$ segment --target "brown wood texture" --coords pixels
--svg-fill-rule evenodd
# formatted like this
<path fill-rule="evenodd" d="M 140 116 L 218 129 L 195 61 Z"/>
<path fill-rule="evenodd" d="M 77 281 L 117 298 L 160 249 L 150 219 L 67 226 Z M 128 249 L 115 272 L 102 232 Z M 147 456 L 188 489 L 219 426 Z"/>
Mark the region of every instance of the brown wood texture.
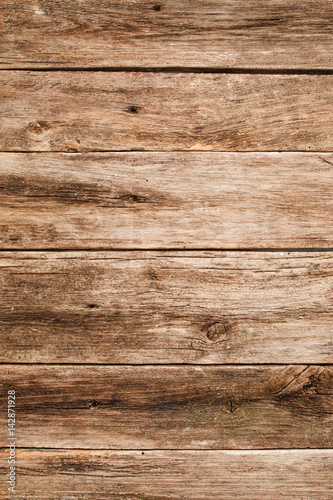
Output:
<path fill-rule="evenodd" d="M 15 387 L 17 424 L 20 447 L 49 448 L 116 449 L 217 449 L 332 448 L 333 402 L 333 367 L 313 365 L 209 366 L 85 366 L 63 365 L 44 366 L 40 365 L 2 365 L 2 389 Z M 3 443 L 6 436 L 6 397 L 1 401 L 0 438 Z"/>
<path fill-rule="evenodd" d="M 333 319 L 332 298 L 333 252 L 216 252 L 1 252 L 0 257 L 0 291 L 4 299 L 0 304 L 0 361 L 19 363 L 33 362 L 106 363 L 201 363 L 331 363 L 333 353 L 331 323 Z"/>
<path fill-rule="evenodd" d="M 0 68 L 37 68 L 136 67 L 226 68 L 311 69 L 333 69 L 332 59 L 333 41 L 333 8 L 331 0 L 305 0 L 299 1 L 277 0 L 251 0 L 245 2 L 241 0 L 187 0 L 180 2 L 176 0 L 165 0 L 161 2 L 141 0 L 130 2 L 123 0 L 92 0 L 72 1 L 22 0 L 19 5 L 13 0 L 7 0 L 1 7 L 0 21 L 2 34 Z"/>
<path fill-rule="evenodd" d="M 178 152 L 174 153 L 26 153 L 0 153 L 0 207 L 2 218 L 0 225 L 0 244 L 2 249 L 64 249 L 185 248 L 189 249 L 212 248 L 333 248 L 333 155 L 325 153 L 231 153 Z"/>
<path fill-rule="evenodd" d="M 45 72 L 5 71 L 0 74 L 1 95 L 0 106 L 2 120 L 0 142 L 0 151 L 50 151 L 141 150 L 276 151 L 332 151 L 333 107 L 333 75 L 194 74 L 75 72 Z"/>
<path fill-rule="evenodd" d="M 247 500 L 328 500 L 332 498 L 333 446 L 333 347 L 331 326 L 333 318 L 333 58 L 333 0 L 184 0 L 143 1 L 7 0 L 0 7 L 0 445 L 0 497 L 6 500 L 229 500 L 236 498 Z M 8 492 L 10 431 L 16 425 L 16 494 Z M 7 393 L 15 389 L 15 425 L 8 410 Z"/>
<path fill-rule="evenodd" d="M 217 451 L 140 451 L 104 451 L 25 449 L 18 449 L 17 455 L 20 466 L 17 491 L 19 499 L 58 500 L 70 499 L 91 500 L 178 500 L 182 499 L 191 500 L 211 499 L 230 500 L 238 499 L 249 500 L 270 500 L 278 495 L 293 500 L 307 499 L 316 500 L 331 500 L 331 491 L 330 484 L 333 471 L 333 455 L 331 450 Z M 2 464 L 8 455 L 7 450 L 0 450 Z"/>

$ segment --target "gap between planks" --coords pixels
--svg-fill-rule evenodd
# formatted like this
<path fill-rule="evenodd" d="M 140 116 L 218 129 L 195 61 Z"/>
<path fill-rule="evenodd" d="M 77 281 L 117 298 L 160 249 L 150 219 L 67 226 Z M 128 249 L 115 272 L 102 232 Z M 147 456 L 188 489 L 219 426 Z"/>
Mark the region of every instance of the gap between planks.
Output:
<path fill-rule="evenodd" d="M 58 67 L 42 68 L 30 67 L 24 68 L 1 68 L 0 72 L 13 71 L 46 72 L 110 72 L 108 73 L 117 72 L 138 73 L 142 72 L 149 73 L 196 73 L 229 74 L 282 75 L 333 75 L 333 70 L 321 69 L 283 69 L 247 68 L 224 68 L 202 67 L 198 68 L 192 67 L 161 67 L 157 68 L 151 67 L 109 67 L 93 66 L 91 67 L 82 67 L 56 68 Z"/>
<path fill-rule="evenodd" d="M 165 154 L 169 153 L 184 154 L 211 154 L 216 153 L 232 155 L 247 155 L 253 153 L 273 154 L 277 153 L 282 154 L 300 154 L 304 155 L 319 154 L 331 154 L 333 151 L 327 151 L 311 149 L 312 150 L 285 150 L 281 149 L 263 150 L 225 150 L 214 150 L 210 151 L 204 150 L 196 150 L 182 149 L 180 148 L 176 150 L 160 150 L 156 149 L 152 150 L 137 149 L 133 148 L 134 149 L 105 149 L 83 150 L 49 150 L 0 150 L 1 155 L 11 154 L 20 155 L 42 155 L 49 154 L 74 155 L 81 155 L 86 154 L 93 155 L 110 153 L 111 154 L 117 153 L 132 154 L 147 154 L 151 153 L 156 154 Z M 0 76 L 2 71 L 0 70 Z"/>
<path fill-rule="evenodd" d="M 322 253 L 332 252 L 333 248 L 268 248 L 209 248 L 164 248 L 159 247 L 157 248 L 107 248 L 109 247 L 91 248 L 78 247 L 72 248 L 56 248 L 43 247 L 39 248 L 0 248 L 0 252 L 4 252 L 8 253 L 13 252 L 55 252 L 59 253 L 64 252 L 125 252 L 129 253 L 132 252 L 139 252 L 143 253 L 148 252 L 224 252 L 255 252 L 266 253 L 271 252 L 278 253 L 276 252 L 313 253 L 317 252 Z"/>
<path fill-rule="evenodd" d="M 123 452 L 127 453 L 136 452 L 165 452 L 172 451 L 180 454 L 184 452 L 196 452 L 206 454 L 209 452 L 225 452 L 237 455 L 238 453 L 255 454 L 259 452 L 263 454 L 273 452 L 287 452 L 296 453 L 300 451 L 309 453 L 316 452 L 333 452 L 333 448 L 264 448 L 266 449 L 258 448 L 253 448 L 249 449 L 245 448 L 240 448 L 234 449 L 230 448 L 212 449 L 188 448 L 184 449 L 174 448 L 135 448 L 131 449 L 121 448 L 82 448 L 78 447 L 72 448 L 60 448 L 62 447 L 51 448 L 27 446 L 16 446 L 16 449 L 21 450 L 31 450 L 40 451 L 45 450 L 49 452 L 51 451 L 58 452 L 56 451 L 73 452 L 79 451 L 88 452 L 99 452 L 108 451 L 112 453 L 115 452 Z M 0 447 L 0 452 L 8 450 L 8 447 Z"/>
<path fill-rule="evenodd" d="M 225 368 L 232 367 L 244 367 L 248 368 L 265 366 L 270 367 L 281 366 L 285 367 L 290 366 L 302 366 L 307 365 L 306 368 L 313 366 L 333 367 L 333 363 L 300 363 L 294 362 L 290 363 L 272 362 L 248 363 L 244 362 L 238 363 L 226 363 L 222 362 L 218 363 L 200 364 L 188 362 L 178 363 L 133 363 L 103 363 L 95 362 L 93 363 L 85 362 L 30 362 L 0 362 L 0 366 L 18 366 L 22 367 L 27 366 L 58 367 L 56 366 L 69 367 L 73 366 L 78 367 L 127 367 L 131 368 L 142 367 L 157 367 L 161 368 L 166 367 L 182 367 L 182 366 L 198 368 L 217 367 L 221 367 Z"/>

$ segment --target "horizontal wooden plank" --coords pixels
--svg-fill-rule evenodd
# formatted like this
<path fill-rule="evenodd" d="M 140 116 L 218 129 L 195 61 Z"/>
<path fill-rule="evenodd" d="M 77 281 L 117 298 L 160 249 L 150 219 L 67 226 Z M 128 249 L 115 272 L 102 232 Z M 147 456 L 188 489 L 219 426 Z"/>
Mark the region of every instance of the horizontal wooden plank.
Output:
<path fill-rule="evenodd" d="M 0 292 L 4 299 L 0 304 L 0 362 L 22 362 L 157 363 L 329 363 L 332 359 L 332 292 L 333 252 L 302 253 L 274 252 L 4 252 L 0 254 L 1 279 Z"/>
<path fill-rule="evenodd" d="M 1 385 L 4 394 L 10 388 L 16 391 L 17 430 L 20 447 L 104 449 L 234 449 L 299 448 L 333 448 L 333 370 L 331 366 L 301 365 L 212 366 L 138 366 L 10 365 L 3 365 L 1 371 Z M 1 398 L 0 437 L 4 443 L 7 429 L 6 398 Z"/>
<path fill-rule="evenodd" d="M 13 68 L 155 67 L 274 68 L 332 69 L 333 32 L 332 25 L 332 3 L 328 0 L 304 0 L 296 2 L 285 0 L 250 0 L 245 2 L 241 0 L 187 0 L 180 2 L 176 0 L 150 1 L 102 0 L 83 0 L 76 2 L 25 0 L 19 3 L 7 0 L 2 7 L 0 21 L 2 27 L 0 68 Z"/>
<path fill-rule="evenodd" d="M 113 500 L 176 500 L 180 499 L 195 500 L 209 499 L 232 500 L 236 499 L 256 500 L 260 498 L 264 500 L 276 500 L 277 490 L 282 498 L 294 499 L 331 500 L 331 481 L 333 469 L 333 450 L 237 451 L 128 451 L 40 450 L 18 449 L 17 454 L 17 482 L 16 493 L 20 499 L 57 500 L 69 499 L 74 500 Z M 1 462 L 5 465 L 8 451 L 0 450 Z M 3 499 L 7 492 L 2 481 Z M 6 469 L 2 465 L 4 474 Z"/>
<path fill-rule="evenodd" d="M 218 153 L 177 152 L 169 153 L 0 153 L 0 208 L 1 212 L 0 245 L 2 249 L 77 248 L 85 249 L 108 248 L 191 248 L 333 248 L 333 242 L 333 155 L 325 153 Z"/>
<path fill-rule="evenodd" d="M 5 71 L 0 74 L 0 84 L 2 91 L 0 110 L 2 118 L 0 140 L 0 149 L 4 151 L 43 151 L 146 150 L 277 151 L 307 151 L 311 150 L 332 151 L 333 107 L 333 75 L 191 74 L 155 73 L 59 72 L 47 72 Z"/>

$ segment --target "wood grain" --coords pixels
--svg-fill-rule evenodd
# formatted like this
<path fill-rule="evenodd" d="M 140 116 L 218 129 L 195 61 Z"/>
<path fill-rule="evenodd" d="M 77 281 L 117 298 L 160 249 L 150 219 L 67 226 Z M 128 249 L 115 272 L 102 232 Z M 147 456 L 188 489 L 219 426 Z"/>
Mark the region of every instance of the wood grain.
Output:
<path fill-rule="evenodd" d="M 210 499 L 231 500 L 237 499 L 250 500 L 276 500 L 277 490 L 282 498 L 294 499 L 331 500 L 331 480 L 333 469 L 333 455 L 331 450 L 241 451 L 129 451 L 39 450 L 19 449 L 17 453 L 18 473 L 17 494 L 21 500 L 62 500 L 66 498 L 73 500 L 159 500 L 181 499 L 194 500 Z M 5 463 L 8 451 L 0 450 L 1 462 Z M 7 492 L 3 489 L 3 499 Z"/>
<path fill-rule="evenodd" d="M 332 297 L 333 252 L 312 253 L 280 252 L 30 252 L 2 252 L 0 256 L 1 275 L 0 288 L 3 299 L 0 304 L 0 362 L 137 363 L 317 363 L 331 363 L 333 351 L 331 325 L 333 320 Z"/>
<path fill-rule="evenodd" d="M 18 365 L 2 365 L 1 384 L 5 392 L 12 387 L 16 392 L 16 416 L 20 447 L 104 449 L 250 449 L 283 448 L 332 448 L 333 402 L 333 372 L 331 366 L 301 365 L 211 366 L 130 366 Z M 1 399 L 0 437 L 2 443 L 6 436 L 6 398 Z"/>
<path fill-rule="evenodd" d="M 13 0 L 8 0 L 2 5 L 0 20 L 2 30 L 0 68 L 67 68 L 108 67 L 176 67 L 247 68 L 332 69 L 333 32 L 332 25 L 333 9 L 331 0 L 304 0 L 296 2 L 285 0 L 251 0 L 245 2 L 241 0 L 187 0 L 180 2 L 176 0 L 165 0 L 161 2 L 141 0 L 130 2 L 123 0 L 94 0 L 68 1 L 24 0 L 19 4 Z"/>
<path fill-rule="evenodd" d="M 332 151 L 333 107 L 333 75 L 194 74 L 150 73 L 64 72 L 47 72 L 5 71 L 0 73 L 0 84 L 2 91 L 0 110 L 2 117 L 0 141 L 0 151 L 49 151 L 140 150 L 279 151 Z"/>
<path fill-rule="evenodd" d="M 0 207 L 2 218 L 0 225 L 0 244 L 3 249 L 34 249 L 163 248 L 324 248 L 333 248 L 333 155 L 325 153 L 212 153 L 172 153 L 28 153 L 0 153 Z"/>

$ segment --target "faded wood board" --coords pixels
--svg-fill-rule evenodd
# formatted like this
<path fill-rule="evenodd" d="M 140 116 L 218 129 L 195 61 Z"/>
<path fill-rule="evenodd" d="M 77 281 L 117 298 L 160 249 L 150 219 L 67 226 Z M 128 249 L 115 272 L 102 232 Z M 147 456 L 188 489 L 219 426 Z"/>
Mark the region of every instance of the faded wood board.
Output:
<path fill-rule="evenodd" d="M 49 72 L 3 71 L 0 75 L 0 84 L 2 91 L 0 110 L 2 117 L 0 141 L 0 151 L 36 151 L 145 150 L 275 151 L 333 151 L 333 75 L 198 74 L 78 72 Z"/>
<path fill-rule="evenodd" d="M 140 0 L 134 2 L 106 0 L 102 2 L 86 0 L 76 2 L 23 0 L 20 4 L 12 0 L 8 0 L 2 5 L 0 18 L 2 34 L 0 68 L 37 68 L 138 67 L 266 68 L 285 69 L 332 69 L 333 31 L 332 25 L 333 9 L 331 0 L 305 0 L 294 2 L 283 0 L 252 0 L 248 1 L 236 0 L 221 1 L 217 0 L 184 1 L 166 0 L 159 2 Z"/>
<path fill-rule="evenodd" d="M 211 252 L 1 252 L 0 257 L 0 290 L 4 299 L 0 304 L 0 361 L 5 362 L 140 363 L 330 363 L 332 359 L 332 286 L 333 264 L 332 252 Z"/>
<path fill-rule="evenodd" d="M 85 500 L 111 499 L 116 500 L 176 500 L 180 499 L 193 500 L 211 499 L 230 500 L 238 499 L 251 500 L 276 500 L 277 493 L 283 498 L 294 499 L 331 500 L 331 482 L 333 470 L 333 454 L 331 450 L 215 451 L 146 451 L 47 450 L 17 449 L 17 459 L 19 474 L 19 481 L 17 485 L 17 493 L 22 500 L 61 500 L 65 498 Z M 0 450 L 1 459 L 4 464 L 8 451 Z"/>
<path fill-rule="evenodd" d="M 0 225 L 0 245 L 2 249 L 36 249 L 161 248 L 310 248 L 333 247 L 333 155 L 325 153 L 206 153 L 202 152 L 170 153 L 159 153 L 0 153 L 0 207 L 2 218 Z"/>
<path fill-rule="evenodd" d="M 331 448 L 333 443 L 332 429 L 333 421 L 333 371 L 331 366 L 301 365 L 202 366 L 133 366 L 15 365 L 2 365 L 1 384 L 4 391 L 15 387 L 17 424 L 20 447 L 103 449 L 247 449 L 292 448 Z M 1 402 L 0 439 L 4 442 L 7 423 L 4 397 Z"/>

